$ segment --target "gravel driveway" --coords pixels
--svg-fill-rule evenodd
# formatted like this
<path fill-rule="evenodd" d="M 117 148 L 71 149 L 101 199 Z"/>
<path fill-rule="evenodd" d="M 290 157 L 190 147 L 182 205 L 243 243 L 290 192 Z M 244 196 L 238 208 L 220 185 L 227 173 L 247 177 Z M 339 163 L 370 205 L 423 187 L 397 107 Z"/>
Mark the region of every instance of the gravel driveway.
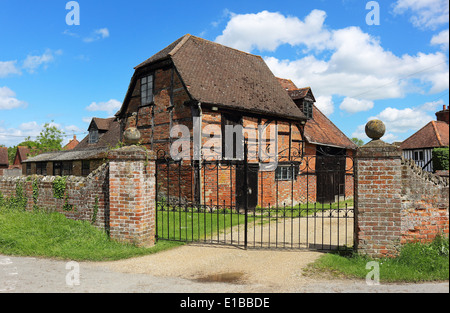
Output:
<path fill-rule="evenodd" d="M 34 258 L 14 257 L 0 255 L 0 293 L 73 293 L 90 293 L 94 292 L 109 293 L 115 292 L 122 293 L 282 293 L 290 292 L 301 293 L 334 293 L 341 292 L 364 293 L 385 292 L 424 293 L 428 292 L 449 293 L 449 283 L 403 284 L 390 284 L 375 286 L 368 286 L 364 280 L 333 280 L 304 276 L 302 270 L 305 266 L 319 257 L 322 253 L 307 251 L 271 251 L 192 245 L 187 245 L 152 255 L 120 261 L 98 263 L 91 262 L 69 263 L 64 261 Z M 79 280 L 74 280 L 74 272 L 79 273 Z"/>

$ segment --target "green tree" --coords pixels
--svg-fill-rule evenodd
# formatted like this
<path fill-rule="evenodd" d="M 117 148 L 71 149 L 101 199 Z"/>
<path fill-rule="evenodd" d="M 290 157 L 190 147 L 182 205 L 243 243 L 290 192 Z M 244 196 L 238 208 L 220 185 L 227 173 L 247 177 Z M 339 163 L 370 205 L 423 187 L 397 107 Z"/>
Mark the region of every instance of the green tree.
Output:
<path fill-rule="evenodd" d="M 8 155 L 10 163 L 13 163 L 16 152 L 18 146 L 27 146 L 30 150 L 30 156 L 35 156 L 42 153 L 62 150 L 62 144 L 65 133 L 61 130 L 55 126 L 50 123 L 45 123 L 40 133 L 34 141 L 29 137 L 25 138 L 25 140 L 16 146 L 8 148 Z"/>
<path fill-rule="evenodd" d="M 43 129 L 40 133 L 36 139 L 36 149 L 41 153 L 54 151 L 58 151 L 62 149 L 62 144 L 65 133 L 61 130 L 55 126 L 50 124 L 51 123 L 47 123 L 43 125 Z"/>
<path fill-rule="evenodd" d="M 359 147 L 364 145 L 364 141 L 358 138 L 354 137 L 350 139 L 352 140 L 351 141 L 357 145 Z"/>

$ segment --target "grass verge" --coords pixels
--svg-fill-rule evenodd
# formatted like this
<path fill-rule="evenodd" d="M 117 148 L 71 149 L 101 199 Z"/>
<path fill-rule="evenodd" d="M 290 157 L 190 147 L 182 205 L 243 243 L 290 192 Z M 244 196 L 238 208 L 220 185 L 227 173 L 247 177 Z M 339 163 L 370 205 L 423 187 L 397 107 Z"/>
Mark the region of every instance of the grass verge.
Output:
<path fill-rule="evenodd" d="M 146 248 L 133 245 L 120 243 L 110 239 L 106 233 L 94 227 L 88 222 L 71 220 L 59 213 L 46 213 L 41 211 L 25 212 L 0 208 L 0 253 L 6 255 L 44 257 L 82 261 L 105 261 L 122 259 L 151 254 L 181 245 L 181 243 L 159 241 L 154 247 Z"/>
<path fill-rule="evenodd" d="M 366 268 L 368 262 L 374 261 L 378 263 L 380 282 L 415 282 L 438 281 L 445 281 L 449 280 L 449 239 L 444 237 L 439 236 L 432 242 L 427 244 L 417 243 L 412 243 L 404 245 L 396 258 L 387 258 L 376 260 L 356 254 L 346 255 L 328 253 L 320 258 L 306 269 L 306 274 L 321 274 L 329 277 L 352 278 L 358 278 L 365 279 L 373 267 Z"/>

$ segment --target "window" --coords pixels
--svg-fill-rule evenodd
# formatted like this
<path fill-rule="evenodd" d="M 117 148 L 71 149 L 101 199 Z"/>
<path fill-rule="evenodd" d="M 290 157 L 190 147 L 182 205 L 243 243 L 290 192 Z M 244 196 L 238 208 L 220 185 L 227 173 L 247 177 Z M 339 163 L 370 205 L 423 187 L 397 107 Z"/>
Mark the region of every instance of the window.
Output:
<path fill-rule="evenodd" d="M 424 161 L 424 151 L 422 150 L 418 150 L 420 151 L 414 151 L 414 160 L 419 161 Z"/>
<path fill-rule="evenodd" d="M 153 103 L 153 75 L 149 75 L 142 78 L 141 79 L 141 106 L 149 105 L 149 104 Z"/>
<path fill-rule="evenodd" d="M 244 146 L 243 145 L 244 141 L 242 129 L 242 117 L 234 115 L 226 114 L 222 114 L 221 120 L 222 122 L 221 128 L 222 134 L 222 158 L 230 160 L 243 159 Z"/>
<path fill-rule="evenodd" d="M 88 160 L 83 160 L 82 163 L 82 176 L 88 176 L 90 173 L 90 161 Z"/>
<path fill-rule="evenodd" d="M 278 180 L 286 180 L 290 181 L 295 180 L 298 174 L 298 166 L 294 165 L 279 165 L 276 170 L 275 173 L 275 179 Z"/>
<path fill-rule="evenodd" d="M 306 100 L 306 98 L 303 102 L 303 106 L 302 110 L 304 114 L 308 119 L 312 119 L 313 117 L 313 102 L 310 100 Z"/>
<path fill-rule="evenodd" d="M 72 170 L 73 166 L 72 162 L 64 162 L 62 165 L 62 174 L 63 176 L 67 176 L 72 175 Z"/>
<path fill-rule="evenodd" d="M 94 144 L 98 142 L 99 138 L 99 136 L 98 129 L 94 128 L 93 128 L 89 130 L 89 136 L 88 143 L 90 144 Z"/>
<path fill-rule="evenodd" d="M 54 162 L 53 165 L 53 175 L 56 176 L 61 176 L 62 174 L 62 163 L 60 162 Z"/>
<path fill-rule="evenodd" d="M 36 163 L 36 174 L 39 175 L 47 175 L 47 163 L 45 162 L 38 162 L 40 163 Z"/>
<path fill-rule="evenodd" d="M 26 175 L 30 175 L 32 174 L 31 171 L 31 163 L 26 163 Z"/>

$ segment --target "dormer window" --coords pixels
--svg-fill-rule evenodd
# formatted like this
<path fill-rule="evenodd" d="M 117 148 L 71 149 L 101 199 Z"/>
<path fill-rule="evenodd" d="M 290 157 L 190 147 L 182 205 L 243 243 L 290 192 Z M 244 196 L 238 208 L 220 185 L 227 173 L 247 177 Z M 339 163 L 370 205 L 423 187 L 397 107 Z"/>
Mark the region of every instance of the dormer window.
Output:
<path fill-rule="evenodd" d="M 141 80 L 141 106 L 143 106 L 148 105 L 153 103 L 153 84 L 154 78 L 153 80 L 153 75 L 147 75 L 149 76 L 142 77 Z"/>
<path fill-rule="evenodd" d="M 88 143 L 90 144 L 94 144 L 98 142 L 99 138 L 99 134 L 98 129 L 94 128 L 91 128 L 89 131 L 89 138 Z"/>
<path fill-rule="evenodd" d="M 302 111 L 304 114 L 308 119 L 312 119 L 313 117 L 313 101 L 306 99 L 304 99 L 303 102 Z"/>

